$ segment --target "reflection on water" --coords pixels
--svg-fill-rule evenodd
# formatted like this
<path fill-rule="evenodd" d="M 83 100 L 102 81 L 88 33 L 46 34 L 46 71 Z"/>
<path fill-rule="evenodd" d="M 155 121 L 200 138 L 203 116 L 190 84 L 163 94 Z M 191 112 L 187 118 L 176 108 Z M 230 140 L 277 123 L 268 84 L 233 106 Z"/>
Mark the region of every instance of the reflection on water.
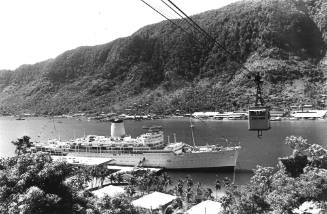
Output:
<path fill-rule="evenodd" d="M 277 165 L 277 158 L 288 155 L 292 152 L 284 142 L 285 137 L 291 135 L 300 135 L 308 139 L 310 143 L 316 143 L 326 146 L 327 132 L 325 131 L 327 127 L 327 121 L 280 121 L 272 122 L 272 129 L 263 133 L 262 138 L 257 138 L 257 133 L 248 131 L 247 128 L 247 121 L 209 121 L 193 120 L 195 141 L 196 145 L 217 144 L 217 139 L 223 136 L 231 136 L 240 140 L 242 148 L 238 161 L 238 168 L 244 170 L 253 169 L 256 165 L 273 166 Z M 76 137 L 81 137 L 88 134 L 103 135 L 110 135 L 110 123 L 70 119 L 30 118 L 26 118 L 26 120 L 17 120 L 11 117 L 0 117 L 0 156 L 12 156 L 14 153 L 14 147 L 9 142 L 24 135 L 31 136 L 34 141 L 43 141 L 52 138 L 70 139 Z M 176 134 L 177 140 L 192 144 L 192 139 L 189 121 L 188 119 L 165 119 L 163 120 L 135 121 L 125 121 L 126 132 L 134 137 L 139 135 L 144 132 L 143 126 L 159 125 L 163 126 L 165 134 L 165 140 L 169 135 L 172 142 L 174 132 Z M 184 177 L 189 174 L 196 182 L 200 181 L 204 184 L 209 184 L 214 182 L 217 173 L 181 172 L 169 172 L 173 178 Z M 242 172 L 236 174 L 236 183 L 244 183 L 249 180 L 250 174 Z M 222 177 L 228 176 L 232 178 L 232 173 L 218 173 Z"/>

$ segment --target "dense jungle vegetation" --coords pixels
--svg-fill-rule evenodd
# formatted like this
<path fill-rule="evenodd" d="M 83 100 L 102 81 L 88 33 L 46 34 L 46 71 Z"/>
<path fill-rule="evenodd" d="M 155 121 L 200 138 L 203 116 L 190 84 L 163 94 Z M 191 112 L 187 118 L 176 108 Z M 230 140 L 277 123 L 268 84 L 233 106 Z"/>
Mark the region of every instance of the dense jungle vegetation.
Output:
<path fill-rule="evenodd" d="M 264 77 L 264 96 L 269 105 L 284 107 L 301 102 L 319 105 L 320 95 L 325 93 L 325 75 L 327 67 L 326 49 L 327 45 L 327 3 L 323 0 L 249 0 L 235 3 L 216 10 L 212 10 L 193 16 L 193 19 L 229 51 L 231 56 L 196 31 L 185 33 L 167 21 L 143 27 L 129 37 L 118 39 L 107 44 L 90 47 L 81 47 L 67 51 L 56 58 L 30 65 L 23 65 L 13 71 L 5 70 L 0 71 L 0 109 L 1 113 L 33 112 L 41 114 L 57 114 L 80 111 L 123 111 L 130 108 L 136 112 L 171 113 L 178 109 L 185 112 L 204 110 L 231 110 L 245 108 L 253 103 L 254 83 L 248 78 L 251 73 L 261 72 Z M 185 21 L 177 21 L 183 28 L 187 26 Z M 246 66 L 251 72 L 243 70 L 240 65 Z"/>

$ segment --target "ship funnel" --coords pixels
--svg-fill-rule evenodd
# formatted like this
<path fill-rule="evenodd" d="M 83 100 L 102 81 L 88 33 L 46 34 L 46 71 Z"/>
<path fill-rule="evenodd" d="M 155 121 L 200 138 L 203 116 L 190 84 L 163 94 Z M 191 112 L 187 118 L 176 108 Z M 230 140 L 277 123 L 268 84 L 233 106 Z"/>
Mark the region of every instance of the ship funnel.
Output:
<path fill-rule="evenodd" d="M 125 129 L 123 120 L 121 119 L 114 119 L 112 120 L 111 121 L 111 137 L 115 138 L 119 138 L 124 137 L 126 133 L 125 134 Z"/>

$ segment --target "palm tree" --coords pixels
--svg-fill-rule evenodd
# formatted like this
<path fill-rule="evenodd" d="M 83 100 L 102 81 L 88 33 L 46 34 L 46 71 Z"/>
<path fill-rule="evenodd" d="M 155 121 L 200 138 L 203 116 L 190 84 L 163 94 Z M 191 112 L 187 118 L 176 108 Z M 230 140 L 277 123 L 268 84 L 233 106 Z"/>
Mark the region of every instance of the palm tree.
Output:
<path fill-rule="evenodd" d="M 217 177 L 215 185 L 216 193 L 216 198 L 217 200 L 217 195 L 218 191 L 222 188 L 221 187 L 220 181 Z"/>
<path fill-rule="evenodd" d="M 174 200 L 172 204 L 173 208 L 176 209 L 182 209 L 183 207 L 183 201 L 179 198 L 178 198 Z"/>
<path fill-rule="evenodd" d="M 203 197 L 202 194 L 203 196 L 203 192 L 201 188 L 201 183 L 199 183 L 197 184 L 196 193 L 196 200 L 197 202 L 201 202 Z"/>
<path fill-rule="evenodd" d="M 161 178 L 158 176 L 153 174 L 152 176 L 151 174 L 151 177 L 153 184 L 155 187 L 155 191 L 162 191 L 163 187 L 163 183 Z"/>
<path fill-rule="evenodd" d="M 206 199 L 212 199 L 213 198 L 212 194 L 213 192 L 211 188 L 207 188 L 206 193 L 205 191 L 205 195 Z"/>
<path fill-rule="evenodd" d="M 102 188 L 105 178 L 110 174 L 110 170 L 103 166 L 104 167 L 102 167 L 98 170 L 100 171 L 99 174 L 101 185 Z"/>
<path fill-rule="evenodd" d="M 116 176 L 114 174 L 110 174 L 109 179 L 111 184 L 114 184 L 112 183 L 116 182 Z"/>
<path fill-rule="evenodd" d="M 18 155 L 22 154 L 27 153 L 29 148 L 33 145 L 33 142 L 30 141 L 31 138 L 28 136 L 24 136 L 22 137 L 17 139 L 17 141 L 12 141 L 11 143 L 16 146 L 15 154 L 16 153 Z"/>
<path fill-rule="evenodd" d="M 187 186 L 188 188 L 192 188 L 194 184 L 193 180 L 187 176 L 186 178 Z"/>
<path fill-rule="evenodd" d="M 119 184 L 123 182 L 124 181 L 123 177 L 121 173 L 117 173 L 117 181 Z"/>
<path fill-rule="evenodd" d="M 167 191 L 167 187 L 170 185 L 172 185 L 172 181 L 170 177 L 171 176 L 168 176 L 167 172 L 164 172 L 162 175 L 164 189 L 165 193 Z"/>
<path fill-rule="evenodd" d="M 76 179 L 74 185 L 75 185 L 79 188 L 77 189 L 81 189 L 85 188 L 85 184 L 86 185 L 92 180 L 92 176 L 91 178 L 89 170 L 86 169 L 88 168 L 82 167 L 80 168 L 76 171 L 74 172 Z"/>
<path fill-rule="evenodd" d="M 132 176 L 129 181 L 129 185 L 136 186 L 137 184 L 137 178 L 136 177 L 132 175 Z"/>
<path fill-rule="evenodd" d="M 135 187 L 131 185 L 129 185 L 125 187 L 126 192 L 130 197 L 134 197 L 133 196 L 136 192 Z"/>
<path fill-rule="evenodd" d="M 231 183 L 229 178 L 227 177 L 225 177 L 223 181 L 225 186 L 231 185 L 229 184 Z"/>
<path fill-rule="evenodd" d="M 186 193 L 187 204 L 188 203 L 192 202 L 191 201 L 191 198 L 193 198 L 194 191 L 193 193 L 192 189 L 188 189 Z"/>
<path fill-rule="evenodd" d="M 155 174 L 153 173 L 149 170 L 148 170 L 144 173 L 143 177 L 144 175 L 144 180 L 142 180 L 146 183 L 144 183 L 146 187 L 147 192 L 148 194 L 151 188 L 156 182 Z"/>
<path fill-rule="evenodd" d="M 95 180 L 95 186 L 97 183 L 97 179 L 99 175 L 99 173 L 97 167 L 92 167 L 90 173 L 90 175 L 93 179 L 92 178 L 93 182 L 92 180 L 92 185 L 91 185 L 93 189 L 94 185 L 94 178 Z"/>
<path fill-rule="evenodd" d="M 181 196 L 183 196 L 184 190 L 184 184 L 183 180 L 179 179 L 176 190 L 177 190 L 177 193 Z"/>
<path fill-rule="evenodd" d="M 146 190 L 147 186 L 147 179 L 145 175 L 144 174 L 142 175 L 138 177 L 137 176 L 137 181 L 139 189 L 142 191 L 142 195 L 143 195 L 145 190 Z"/>
<path fill-rule="evenodd" d="M 166 214 L 173 214 L 174 212 L 172 205 L 169 205 L 165 210 L 163 213 Z"/>

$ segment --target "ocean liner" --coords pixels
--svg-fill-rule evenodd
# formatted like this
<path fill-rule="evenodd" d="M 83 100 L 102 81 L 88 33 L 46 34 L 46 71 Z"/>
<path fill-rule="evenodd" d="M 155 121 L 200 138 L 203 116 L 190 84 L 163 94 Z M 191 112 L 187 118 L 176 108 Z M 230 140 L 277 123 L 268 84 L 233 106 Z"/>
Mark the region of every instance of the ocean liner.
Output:
<path fill-rule="evenodd" d="M 62 155 L 76 157 L 100 157 L 112 159 L 109 164 L 121 166 L 131 166 L 154 167 L 169 169 L 202 169 L 229 168 L 233 169 L 236 165 L 240 147 L 239 145 L 218 145 L 192 146 L 182 142 L 165 142 L 163 132 L 160 127 L 155 127 L 149 128 L 147 132 L 136 138 L 125 135 L 125 129 L 123 120 L 117 119 L 112 121 L 111 126 L 111 136 L 109 137 L 92 135 L 67 141 L 53 140 L 43 143 L 36 143 L 33 148 L 34 151 L 44 151 L 49 152 L 53 155 Z"/>

